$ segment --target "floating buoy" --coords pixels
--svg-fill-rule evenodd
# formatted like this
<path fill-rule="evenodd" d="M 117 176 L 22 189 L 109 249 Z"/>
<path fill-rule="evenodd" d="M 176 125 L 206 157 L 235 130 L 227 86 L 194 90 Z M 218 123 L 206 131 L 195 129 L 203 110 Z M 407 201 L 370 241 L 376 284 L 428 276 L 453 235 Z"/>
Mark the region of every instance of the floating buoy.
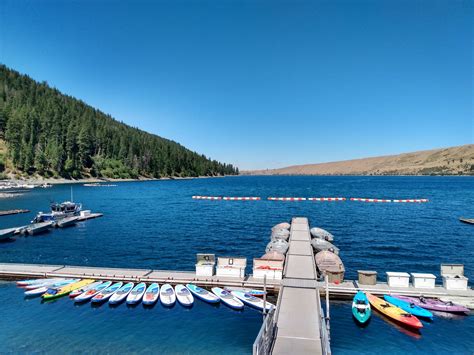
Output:
<path fill-rule="evenodd" d="M 382 202 L 389 203 L 393 201 L 389 199 L 381 199 L 363 198 L 350 198 L 351 201 L 369 202 Z"/>
<path fill-rule="evenodd" d="M 303 197 L 268 197 L 268 200 L 275 201 L 306 201 L 307 199 Z"/>
<path fill-rule="evenodd" d="M 252 201 L 256 201 L 262 199 L 259 197 L 224 197 L 221 199 L 226 200 L 235 200 L 242 201 L 240 200 L 246 201 L 250 200 Z"/>
<path fill-rule="evenodd" d="M 220 200 L 223 198 L 219 196 L 192 196 L 193 199 L 197 199 L 212 200 Z"/>
<path fill-rule="evenodd" d="M 404 199 L 402 200 L 393 200 L 393 202 L 398 203 L 425 203 L 429 201 L 428 199 Z"/>
<path fill-rule="evenodd" d="M 310 201 L 344 201 L 347 199 L 343 197 L 311 197 L 307 199 Z"/>

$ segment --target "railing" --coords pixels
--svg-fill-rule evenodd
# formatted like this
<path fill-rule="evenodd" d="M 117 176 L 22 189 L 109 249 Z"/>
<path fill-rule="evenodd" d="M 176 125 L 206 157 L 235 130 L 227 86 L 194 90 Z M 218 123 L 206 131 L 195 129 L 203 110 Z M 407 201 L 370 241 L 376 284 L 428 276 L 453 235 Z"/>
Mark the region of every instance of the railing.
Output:
<path fill-rule="evenodd" d="M 326 292 L 327 310 L 327 318 L 325 315 L 323 310 L 321 306 L 321 301 L 320 294 L 319 290 L 316 290 L 317 294 L 317 306 L 319 314 L 320 314 L 319 325 L 321 341 L 322 353 L 324 355 L 331 355 L 330 341 L 329 324 L 329 309 L 328 292 Z"/>
<path fill-rule="evenodd" d="M 270 354 L 272 345 L 274 339 L 274 335 L 276 326 L 276 322 L 274 319 L 275 312 L 275 308 L 272 308 L 266 315 L 260 330 L 253 345 L 253 355 L 266 355 Z"/>

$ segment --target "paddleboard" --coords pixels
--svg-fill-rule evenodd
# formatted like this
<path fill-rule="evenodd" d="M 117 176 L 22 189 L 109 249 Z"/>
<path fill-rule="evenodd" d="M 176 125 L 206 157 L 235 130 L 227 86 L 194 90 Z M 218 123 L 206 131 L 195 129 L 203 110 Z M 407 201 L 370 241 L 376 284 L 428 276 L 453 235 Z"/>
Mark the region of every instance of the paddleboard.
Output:
<path fill-rule="evenodd" d="M 370 303 L 367 297 L 364 292 L 358 291 L 353 299 L 352 306 L 352 313 L 354 318 L 361 324 L 366 323 L 370 319 L 371 315 L 371 310 Z"/>
<path fill-rule="evenodd" d="M 70 298 L 74 298 L 86 291 L 87 291 L 101 284 L 104 281 L 97 281 L 93 283 L 84 287 L 77 289 L 71 292 L 69 295 Z"/>
<path fill-rule="evenodd" d="M 266 301 L 264 307 L 264 302 L 263 300 L 245 292 L 241 291 L 232 291 L 232 295 L 234 296 L 246 304 L 250 306 L 263 311 L 265 307 L 266 310 L 270 310 L 275 307 L 272 303 Z"/>
<path fill-rule="evenodd" d="M 433 314 L 429 311 L 418 306 L 413 303 L 408 302 L 389 295 L 384 295 L 384 299 L 388 302 L 415 316 L 420 317 L 431 319 L 433 319 Z"/>
<path fill-rule="evenodd" d="M 52 280 L 57 281 L 65 280 L 65 278 L 42 278 L 40 279 L 34 279 L 17 281 L 17 286 L 22 287 L 29 286 L 27 285 L 39 284 L 50 281 Z"/>
<path fill-rule="evenodd" d="M 94 280 L 90 279 L 83 279 L 83 280 L 70 284 L 64 286 L 59 288 L 49 288 L 48 291 L 44 294 L 42 296 L 43 299 L 48 300 L 54 299 L 68 294 L 73 291 L 80 288 L 88 285 L 94 282 Z"/>
<path fill-rule="evenodd" d="M 137 284 L 128 295 L 126 300 L 127 304 L 136 304 L 140 302 L 146 290 L 146 283 L 142 282 L 138 284 Z"/>
<path fill-rule="evenodd" d="M 125 300 L 128 295 L 132 290 L 134 286 L 134 282 L 129 282 L 124 285 L 116 292 L 111 296 L 109 300 L 109 304 L 113 305 L 118 304 Z"/>
<path fill-rule="evenodd" d="M 159 298 L 159 296 L 160 288 L 158 283 L 151 283 L 146 290 L 142 301 L 143 305 L 148 306 L 150 306 L 156 303 Z"/>
<path fill-rule="evenodd" d="M 52 287 L 54 288 L 63 286 L 79 281 L 79 279 L 74 279 L 76 280 L 72 280 L 62 281 L 52 284 L 46 286 L 42 286 L 38 285 L 38 287 L 29 290 L 24 292 L 25 297 L 32 297 L 41 295 L 45 293 L 48 289 Z"/>
<path fill-rule="evenodd" d="M 211 290 L 222 302 L 231 308 L 234 309 L 238 310 L 243 309 L 244 305 L 243 302 L 236 297 L 230 292 L 221 288 L 217 287 L 213 287 Z"/>
<path fill-rule="evenodd" d="M 94 303 L 100 303 L 104 302 L 108 299 L 123 286 L 123 282 L 118 282 L 111 285 L 100 292 L 93 297 L 92 296 L 91 302 Z"/>
<path fill-rule="evenodd" d="M 186 307 L 188 307 L 192 306 L 194 302 L 194 298 L 190 291 L 183 285 L 179 284 L 175 286 L 175 291 L 178 302 L 182 305 Z"/>
<path fill-rule="evenodd" d="M 176 301 L 176 295 L 173 288 L 170 284 L 165 284 L 161 287 L 160 292 L 160 300 L 163 305 L 168 306 L 173 306 Z"/>
<path fill-rule="evenodd" d="M 88 290 L 79 295 L 79 296 L 75 297 L 74 301 L 75 303 L 79 303 L 88 301 L 100 292 L 110 286 L 112 283 L 111 281 L 107 281 L 102 283 L 101 283 L 95 287 Z"/>
<path fill-rule="evenodd" d="M 191 293 L 198 298 L 206 302 L 211 303 L 219 303 L 220 301 L 219 297 L 218 297 L 212 293 L 200 287 L 193 284 L 186 284 L 186 286 Z"/>

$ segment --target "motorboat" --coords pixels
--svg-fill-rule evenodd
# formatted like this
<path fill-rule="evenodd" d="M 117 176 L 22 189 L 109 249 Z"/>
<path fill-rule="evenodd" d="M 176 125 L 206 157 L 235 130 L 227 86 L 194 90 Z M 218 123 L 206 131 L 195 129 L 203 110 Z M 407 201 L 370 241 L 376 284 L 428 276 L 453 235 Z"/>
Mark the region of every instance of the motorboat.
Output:
<path fill-rule="evenodd" d="M 40 212 L 37 215 L 32 221 L 32 223 L 38 223 L 48 221 L 56 221 L 63 218 L 71 216 L 75 216 L 79 215 L 82 209 L 82 204 L 69 201 L 66 201 L 61 203 L 54 203 L 50 205 L 51 212 L 48 213 Z"/>

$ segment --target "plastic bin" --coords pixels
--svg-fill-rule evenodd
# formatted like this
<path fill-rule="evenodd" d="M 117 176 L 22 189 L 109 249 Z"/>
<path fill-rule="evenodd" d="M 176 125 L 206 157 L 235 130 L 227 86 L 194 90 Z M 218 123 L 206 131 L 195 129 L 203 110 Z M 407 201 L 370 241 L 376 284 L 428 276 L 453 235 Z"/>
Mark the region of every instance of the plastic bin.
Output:
<path fill-rule="evenodd" d="M 216 276 L 236 277 L 243 278 L 245 275 L 245 270 L 247 262 L 247 259 L 243 257 L 218 257 L 216 271 Z"/>
<path fill-rule="evenodd" d="M 448 290 L 467 290 L 468 286 L 468 278 L 464 276 L 460 275 L 446 275 L 444 276 L 443 277 L 443 286 Z"/>
<path fill-rule="evenodd" d="M 428 289 L 433 289 L 435 288 L 435 284 L 436 276 L 432 274 L 424 273 L 411 273 L 412 281 L 412 283 L 415 288 Z"/>
<path fill-rule="evenodd" d="M 215 254 L 197 254 L 196 257 L 197 257 L 197 261 L 195 265 L 196 269 L 196 276 L 213 276 L 214 274 L 215 262 Z"/>
<path fill-rule="evenodd" d="M 409 284 L 410 276 L 408 273 L 404 272 L 386 272 L 387 276 L 387 282 L 390 287 L 409 287 Z"/>
<path fill-rule="evenodd" d="M 257 259 L 253 259 L 253 277 L 256 278 L 263 279 L 265 275 L 268 280 L 281 280 L 282 278 L 284 261 L 280 260 L 261 259 L 255 258 Z"/>

